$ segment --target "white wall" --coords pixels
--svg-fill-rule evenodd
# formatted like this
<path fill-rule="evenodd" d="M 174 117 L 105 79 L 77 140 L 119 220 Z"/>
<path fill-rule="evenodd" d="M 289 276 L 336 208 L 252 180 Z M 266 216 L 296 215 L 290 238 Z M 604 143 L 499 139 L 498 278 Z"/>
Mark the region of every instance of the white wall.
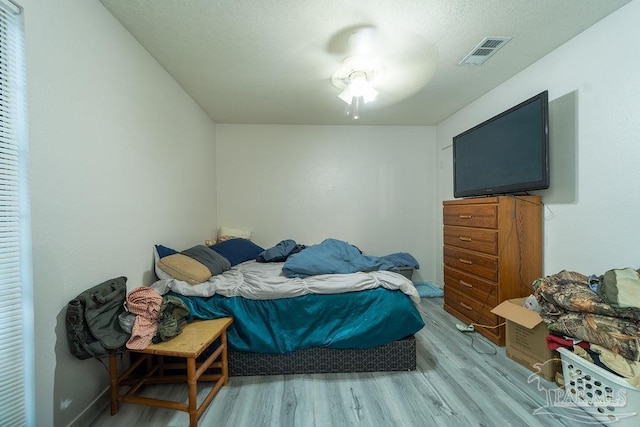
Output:
<path fill-rule="evenodd" d="M 82 291 L 105 280 L 122 275 L 127 276 L 129 289 L 152 282 L 152 244 L 159 243 L 181 247 L 202 241 L 214 233 L 217 225 L 215 199 L 215 124 L 97 1 L 62 0 L 52 1 L 22 0 L 25 12 L 27 64 L 35 301 L 36 359 L 36 401 L 38 426 L 67 425 L 108 386 L 108 374 L 96 360 L 76 360 L 69 353 L 65 334 L 64 315 L 67 302 Z"/>
<path fill-rule="evenodd" d="M 266 248 L 284 239 L 293 239 L 306 245 L 319 243 L 326 238 L 332 237 L 348 241 L 367 253 L 379 256 L 401 251 L 408 252 L 418 259 L 421 266 L 414 280 L 431 280 L 435 278 L 434 240 L 440 229 L 435 222 L 436 174 L 435 129 L 431 127 L 294 126 L 231 125 L 217 124 L 217 151 L 218 217 L 221 226 L 246 227 L 254 230 L 254 241 Z"/>
<path fill-rule="evenodd" d="M 423 266 L 418 279 L 431 280 L 441 272 L 441 200 L 451 197 L 451 137 L 546 87 L 561 113 L 552 118 L 575 153 L 576 176 L 558 180 L 561 165 L 553 165 L 552 189 L 544 196 L 549 202 L 545 225 L 545 273 L 554 273 L 564 268 L 595 274 L 616 266 L 636 266 L 640 177 L 638 139 L 640 132 L 639 60 L 634 45 L 639 35 L 634 18 L 640 15 L 640 0 L 636 0 L 436 127 L 415 127 L 216 126 L 98 2 L 22 0 L 26 10 L 27 60 L 35 295 L 37 425 L 67 425 L 107 387 L 107 374 L 95 360 L 78 361 L 68 353 L 63 319 L 65 304 L 82 290 L 109 278 L 125 274 L 131 288 L 152 281 L 151 244 L 161 243 L 180 248 L 214 235 L 217 224 L 254 228 L 256 241 L 265 247 L 288 237 L 309 245 L 329 236 L 348 240 L 372 255 L 405 250 L 415 255 Z M 575 116 L 575 129 L 557 122 Z"/>
<path fill-rule="evenodd" d="M 544 230 L 544 274 L 553 274 L 565 269 L 590 274 L 598 274 L 615 267 L 640 267 L 637 238 L 640 233 L 640 222 L 637 214 L 640 209 L 640 95 L 640 57 L 636 54 L 640 31 L 636 21 L 640 14 L 640 0 L 635 0 L 573 39 L 497 88 L 438 125 L 437 132 L 440 159 L 446 167 L 438 176 L 440 201 L 452 197 L 451 147 L 453 136 L 545 89 L 549 89 L 551 116 L 551 189 L 539 192 L 546 203 Z M 438 265 L 442 264 L 442 255 L 439 251 Z"/>

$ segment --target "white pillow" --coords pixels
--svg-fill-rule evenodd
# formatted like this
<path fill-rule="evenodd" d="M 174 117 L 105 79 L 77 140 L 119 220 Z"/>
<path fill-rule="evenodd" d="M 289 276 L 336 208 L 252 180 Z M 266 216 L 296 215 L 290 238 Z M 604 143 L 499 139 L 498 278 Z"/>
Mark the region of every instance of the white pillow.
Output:
<path fill-rule="evenodd" d="M 224 241 L 234 238 L 242 238 L 250 240 L 251 239 L 252 231 L 248 229 L 235 228 L 225 227 L 220 227 L 217 240 L 218 243 Z"/>

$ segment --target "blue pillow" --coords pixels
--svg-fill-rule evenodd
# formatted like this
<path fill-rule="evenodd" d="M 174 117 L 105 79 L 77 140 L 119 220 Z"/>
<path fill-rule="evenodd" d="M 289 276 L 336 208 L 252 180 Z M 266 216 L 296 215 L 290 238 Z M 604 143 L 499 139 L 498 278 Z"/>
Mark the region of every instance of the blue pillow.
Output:
<path fill-rule="evenodd" d="M 160 259 L 170 255 L 176 254 L 179 252 L 175 250 L 161 245 L 156 245 L 156 250 Z"/>
<path fill-rule="evenodd" d="M 255 260 L 258 255 L 265 250 L 248 239 L 240 238 L 235 238 L 218 243 L 209 247 L 219 254 L 228 259 L 232 267 L 233 266 L 250 260 Z"/>

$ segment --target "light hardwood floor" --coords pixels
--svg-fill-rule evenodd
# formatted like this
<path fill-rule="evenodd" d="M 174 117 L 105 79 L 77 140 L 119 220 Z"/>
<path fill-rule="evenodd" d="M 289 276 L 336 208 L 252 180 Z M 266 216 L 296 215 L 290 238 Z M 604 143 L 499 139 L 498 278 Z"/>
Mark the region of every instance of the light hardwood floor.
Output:
<path fill-rule="evenodd" d="M 459 321 L 442 309 L 442 298 L 422 298 L 420 309 L 427 325 L 417 335 L 417 370 L 410 372 L 299 375 L 259 377 L 232 377 L 228 385 L 222 388 L 200 420 L 199 426 L 251 427 L 266 426 L 536 426 L 577 425 L 573 411 L 552 406 L 545 409 L 548 390 L 556 389 L 555 384 L 543 380 L 527 383 L 531 372 L 506 357 L 504 348 L 497 347 L 476 333 L 461 333 L 454 328 Z M 119 414 L 111 416 L 107 407 L 91 425 L 96 427 L 119 426 L 188 426 L 188 417 L 186 413 L 122 403 Z M 187 401 L 186 386 L 176 385 L 148 386 L 147 395 Z M 206 395 L 207 387 L 204 383 L 199 395 Z"/>

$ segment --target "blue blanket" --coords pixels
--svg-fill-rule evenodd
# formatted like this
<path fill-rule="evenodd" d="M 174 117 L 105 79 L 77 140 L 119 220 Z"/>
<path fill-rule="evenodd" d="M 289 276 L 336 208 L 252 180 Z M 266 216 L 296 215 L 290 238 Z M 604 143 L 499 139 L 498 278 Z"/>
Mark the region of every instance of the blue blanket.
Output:
<path fill-rule="evenodd" d="M 344 348 L 369 348 L 385 344 L 414 334 L 425 325 L 415 306 L 408 296 L 399 291 L 377 288 L 365 291 L 325 295 L 311 294 L 298 297 L 269 300 L 253 300 L 240 297 L 225 297 L 218 295 L 210 297 L 190 297 L 174 294 L 183 300 L 190 309 L 190 317 L 198 319 L 209 319 L 231 316 L 235 319 L 227 334 L 230 348 L 240 351 L 266 353 L 287 353 L 300 349 L 315 347 Z"/>
<path fill-rule="evenodd" d="M 322 243 L 310 246 L 300 252 L 289 256 L 282 269 L 284 275 L 290 278 L 297 277 L 302 278 L 315 275 L 326 274 L 342 274 L 383 270 L 397 271 L 396 266 L 388 260 L 379 257 L 363 255 L 358 248 L 346 242 L 335 239 L 326 239 Z"/>
<path fill-rule="evenodd" d="M 297 243 L 291 239 L 287 239 L 280 242 L 276 245 L 260 253 L 256 259 L 257 262 L 262 262 L 266 263 L 273 262 L 284 262 L 290 256 L 303 250 L 305 246 Z"/>
<path fill-rule="evenodd" d="M 410 267 L 416 269 L 420 269 L 419 264 L 417 260 L 410 254 L 405 252 L 399 252 L 383 256 L 382 258 L 392 263 L 397 267 Z"/>

